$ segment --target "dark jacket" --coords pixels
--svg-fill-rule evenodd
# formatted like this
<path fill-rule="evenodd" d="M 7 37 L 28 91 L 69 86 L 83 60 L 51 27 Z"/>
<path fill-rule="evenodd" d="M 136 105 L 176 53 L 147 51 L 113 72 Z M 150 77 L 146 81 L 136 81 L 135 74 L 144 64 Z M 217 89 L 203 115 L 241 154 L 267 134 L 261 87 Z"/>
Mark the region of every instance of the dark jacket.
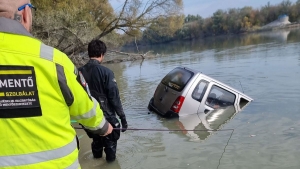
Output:
<path fill-rule="evenodd" d="M 102 109 L 106 117 L 113 116 L 115 116 L 116 112 L 120 118 L 125 117 L 125 116 L 122 105 L 120 99 L 119 92 L 116 81 L 114 75 L 114 73 L 109 69 L 101 65 L 100 62 L 94 59 L 90 59 L 88 63 L 78 70 L 82 72 L 85 79 L 88 84 L 91 91 L 93 97 L 93 91 L 96 91 L 106 97 L 107 101 L 107 107 Z"/>

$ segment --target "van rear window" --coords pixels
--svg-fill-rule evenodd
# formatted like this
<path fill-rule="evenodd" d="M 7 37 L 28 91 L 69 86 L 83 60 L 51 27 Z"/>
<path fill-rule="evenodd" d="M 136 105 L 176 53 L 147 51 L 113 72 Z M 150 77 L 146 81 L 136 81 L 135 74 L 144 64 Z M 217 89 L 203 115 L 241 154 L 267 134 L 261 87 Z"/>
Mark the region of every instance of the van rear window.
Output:
<path fill-rule="evenodd" d="M 177 91 L 182 91 L 185 86 L 189 81 L 194 74 L 194 73 L 183 68 L 175 68 L 165 76 L 161 82 L 163 84 Z"/>

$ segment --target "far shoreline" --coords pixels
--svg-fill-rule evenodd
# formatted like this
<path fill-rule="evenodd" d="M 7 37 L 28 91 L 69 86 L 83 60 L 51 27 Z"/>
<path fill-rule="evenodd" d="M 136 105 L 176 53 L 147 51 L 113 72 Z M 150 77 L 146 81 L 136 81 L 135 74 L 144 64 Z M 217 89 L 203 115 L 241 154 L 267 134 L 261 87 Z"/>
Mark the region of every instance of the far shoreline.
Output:
<path fill-rule="evenodd" d="M 293 23 L 284 26 L 280 26 L 269 28 L 264 28 L 260 27 L 254 30 L 249 30 L 237 33 L 230 33 L 214 35 L 205 36 L 194 38 L 178 39 L 170 41 L 153 44 L 138 44 L 139 47 L 155 46 L 157 45 L 170 44 L 175 43 L 182 42 L 199 41 L 208 39 L 213 38 L 222 38 L 222 37 L 226 38 L 234 36 L 241 36 L 258 33 L 269 32 L 281 30 L 288 30 L 293 29 L 291 30 L 300 29 L 300 23 Z M 123 49 L 134 49 L 137 47 L 134 45 L 125 45 L 119 48 Z M 124 51 L 122 50 L 121 50 L 119 51 Z M 137 54 L 136 52 L 135 54 Z"/>

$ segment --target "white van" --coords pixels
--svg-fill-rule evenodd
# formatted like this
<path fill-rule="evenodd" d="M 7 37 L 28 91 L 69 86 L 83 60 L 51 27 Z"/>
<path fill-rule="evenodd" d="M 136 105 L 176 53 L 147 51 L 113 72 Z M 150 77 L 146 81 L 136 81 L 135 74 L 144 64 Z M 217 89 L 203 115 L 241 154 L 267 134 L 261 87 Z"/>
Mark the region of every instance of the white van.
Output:
<path fill-rule="evenodd" d="M 181 116 L 198 113 L 207 113 L 215 109 L 224 108 L 228 106 L 233 106 L 237 107 L 239 111 L 244 108 L 247 104 L 253 100 L 253 99 L 239 91 L 200 72 L 184 67 L 177 67 L 167 74 L 162 80 L 157 87 L 154 94 L 149 103 L 148 108 L 150 111 L 154 111 L 162 115 L 167 116 Z"/>

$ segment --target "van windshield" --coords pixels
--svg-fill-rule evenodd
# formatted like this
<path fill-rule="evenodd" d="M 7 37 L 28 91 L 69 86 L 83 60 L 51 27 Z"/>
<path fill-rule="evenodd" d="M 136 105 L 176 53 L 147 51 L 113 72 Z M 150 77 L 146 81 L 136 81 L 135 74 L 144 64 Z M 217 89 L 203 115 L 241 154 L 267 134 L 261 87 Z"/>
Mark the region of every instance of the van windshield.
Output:
<path fill-rule="evenodd" d="M 194 74 L 194 73 L 185 69 L 181 68 L 175 68 L 164 77 L 161 83 L 167 86 L 168 86 L 173 89 L 180 92 L 185 86 Z"/>

